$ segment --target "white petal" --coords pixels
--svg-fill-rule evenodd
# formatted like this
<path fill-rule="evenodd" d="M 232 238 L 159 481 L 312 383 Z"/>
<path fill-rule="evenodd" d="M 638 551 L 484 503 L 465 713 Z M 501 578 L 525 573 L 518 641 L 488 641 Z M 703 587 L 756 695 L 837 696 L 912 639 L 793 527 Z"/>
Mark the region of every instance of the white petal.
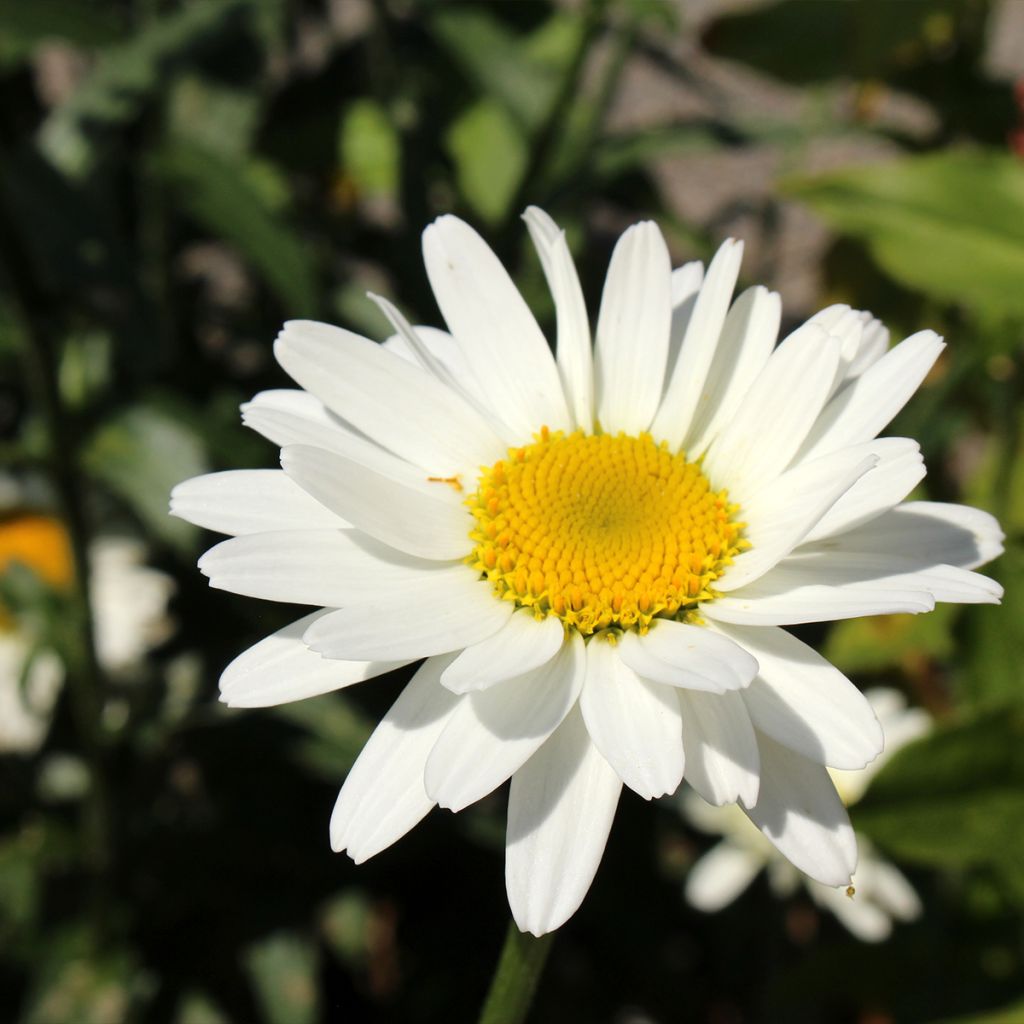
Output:
<path fill-rule="evenodd" d="M 729 487 L 731 498 L 743 504 L 758 493 L 759 488 L 779 475 L 789 464 L 813 425 L 831 388 L 839 358 L 839 344 L 816 324 L 807 324 L 784 340 L 774 352 L 747 392 L 734 417 L 723 429 L 707 452 L 704 469 L 716 487 Z"/>
<path fill-rule="evenodd" d="M 251 597 L 293 603 L 339 607 L 355 601 L 386 600 L 416 582 L 440 571 L 434 563 L 413 558 L 386 546 L 359 531 L 351 530 L 299 530 L 247 535 L 226 540 L 207 551 L 199 561 L 199 569 L 210 578 L 210 586 Z"/>
<path fill-rule="evenodd" d="M 305 528 L 323 529 L 347 527 L 348 523 L 307 494 L 282 472 L 277 470 L 233 470 L 196 477 L 178 484 L 171 492 L 170 513 L 201 527 L 234 536 L 253 533 Z"/>
<path fill-rule="evenodd" d="M 739 591 L 702 604 L 700 613 L 717 622 L 756 625 L 788 625 L 844 619 L 869 615 L 928 612 L 934 608 L 935 600 L 925 588 L 902 585 L 898 581 L 880 580 L 851 583 L 840 580 L 822 582 L 831 576 L 816 569 L 803 569 L 792 556 L 773 568 L 770 573 Z"/>
<path fill-rule="evenodd" d="M 921 901 L 913 887 L 903 874 L 892 864 L 884 860 L 876 854 L 867 858 L 862 853 L 861 862 L 855 882 L 861 883 L 866 890 L 865 895 L 898 920 L 911 921 L 920 916 L 923 910 Z"/>
<path fill-rule="evenodd" d="M 284 448 L 281 457 L 282 466 L 290 478 L 317 500 L 368 534 L 408 554 L 434 560 L 454 560 L 465 556 L 473 548 L 469 535 L 473 522 L 458 493 L 447 483 L 419 478 L 396 480 L 343 455 L 307 446 L 295 445 Z"/>
<path fill-rule="evenodd" d="M 691 459 L 702 454 L 724 426 L 732 420 L 751 385 L 765 365 L 775 345 L 781 318 L 781 300 L 779 295 L 758 285 L 742 293 L 733 304 L 726 317 L 693 422 L 682 444 Z"/>
<path fill-rule="evenodd" d="M 921 565 L 942 563 L 972 570 L 1002 554 L 1004 534 L 995 518 L 985 511 L 961 505 L 931 502 L 910 502 L 895 508 L 855 531 L 845 534 L 846 543 L 900 555 Z"/>
<path fill-rule="evenodd" d="M 642 636 L 628 631 L 620 637 L 618 648 L 622 661 L 641 677 L 663 684 L 718 693 L 747 686 L 758 670 L 757 662 L 748 652 L 725 638 L 702 627 L 656 618 L 647 634 Z"/>
<path fill-rule="evenodd" d="M 411 659 L 449 652 L 480 642 L 498 631 L 513 612 L 512 604 L 494 598 L 487 583 L 483 583 L 463 565 L 424 575 L 387 599 L 364 602 L 331 613 L 313 625 L 304 637 L 307 644 L 327 657 L 350 660 Z"/>
<path fill-rule="evenodd" d="M 424 663 L 374 731 L 352 768 L 339 794 L 330 823 L 331 844 L 336 853 L 347 849 L 354 862 L 360 863 L 394 843 L 423 818 L 433 806 L 423 787 L 423 773 L 427 757 L 460 699 L 440 685 L 439 677 L 447 663 L 447 658 L 431 658 Z"/>
<path fill-rule="evenodd" d="M 366 339 L 337 327 L 308 321 L 290 321 L 275 341 L 275 355 L 282 366 L 293 378 L 368 437 L 435 476 L 475 475 L 479 466 L 493 463 L 506 448 L 486 423 L 464 400 L 429 373 Z"/>
<path fill-rule="evenodd" d="M 751 850 L 737 846 L 727 841 L 722 841 L 706 853 L 693 865 L 686 879 L 685 896 L 691 906 L 708 913 L 719 911 L 734 901 L 749 885 L 765 865 L 764 859 Z"/>
<path fill-rule="evenodd" d="M 759 628 L 721 625 L 714 627 L 755 655 L 760 666 L 758 676 L 742 696 L 755 727 L 796 752 L 816 762 L 846 769 L 863 768 L 881 752 L 883 743 L 881 727 L 867 699 L 843 674 L 809 646 L 778 627 Z"/>
<path fill-rule="evenodd" d="M 302 635 L 309 626 L 324 615 L 325 611 L 318 611 L 302 618 L 260 641 L 233 660 L 224 670 L 220 679 L 221 700 L 230 707 L 268 707 L 336 690 L 388 672 L 407 663 L 403 661 L 381 662 L 351 662 L 326 659 L 309 649 L 302 640 Z"/>
<path fill-rule="evenodd" d="M 742 513 L 747 524 L 746 533 L 752 548 L 737 555 L 716 584 L 717 589 L 725 593 L 736 591 L 763 576 L 796 547 L 824 515 L 851 486 L 871 471 L 877 463 L 877 457 L 857 449 L 849 449 L 818 460 L 800 464 L 769 483 L 743 508 Z"/>
<path fill-rule="evenodd" d="M 700 261 L 691 261 L 672 271 L 671 280 L 672 315 L 666 375 L 666 387 L 671 378 L 687 329 L 695 308 L 698 295 L 704 280 L 704 264 Z"/>
<path fill-rule="evenodd" d="M 888 329 L 879 321 L 872 317 L 870 313 L 863 312 L 864 322 L 859 350 L 847 370 L 847 379 L 852 380 L 861 375 L 871 366 L 883 357 L 889 349 L 890 335 Z"/>
<path fill-rule="evenodd" d="M 856 840 L 847 814 L 825 769 L 789 750 L 764 735 L 758 735 L 761 763 L 761 784 L 757 803 L 745 811 L 767 838 L 801 871 L 827 886 L 848 885 L 858 860 Z"/>
<path fill-rule="evenodd" d="M 835 450 L 872 439 L 890 422 L 920 385 L 944 347 L 942 340 L 933 331 L 923 331 L 908 338 L 890 351 L 862 374 L 840 389 L 827 405 L 799 452 L 799 459 L 817 457 Z"/>
<path fill-rule="evenodd" d="M 651 432 L 657 441 L 666 440 L 673 449 L 679 447 L 687 434 L 698 408 L 698 404 L 718 342 L 738 276 L 744 244 L 728 238 L 718 250 L 710 265 L 688 321 L 685 334 L 658 412 L 651 426 Z"/>
<path fill-rule="evenodd" d="M 424 780 L 428 794 L 442 807 L 458 811 L 487 795 L 508 779 L 532 756 L 559 725 L 575 704 L 583 684 L 585 660 L 584 643 L 577 633 L 563 645 L 558 655 L 541 668 L 465 697 L 437 742 L 427 762 Z"/>
<path fill-rule="evenodd" d="M 595 374 L 598 417 L 604 432 L 635 434 L 645 431 L 651 423 L 661 397 L 669 343 L 669 333 L 672 313 L 670 256 L 661 232 L 653 222 L 642 222 L 631 227 L 621 236 L 613 252 L 604 286 L 596 331 L 595 352 Z"/>
<path fill-rule="evenodd" d="M 662 796 L 675 791 L 683 777 L 684 759 L 679 703 L 674 689 L 640 679 L 621 659 L 615 646 L 598 636 L 587 644 L 586 680 L 580 700 L 581 710 L 592 740 L 624 783 L 646 799 Z"/>
<path fill-rule="evenodd" d="M 686 760 L 686 779 L 704 800 L 717 806 L 741 800 L 751 805 L 757 798 L 759 781 L 759 758 L 757 744 L 747 711 L 739 693 L 733 692 L 717 695 L 700 693 L 696 691 L 681 691 L 679 695 L 682 718 L 682 731 Z"/>
<path fill-rule="evenodd" d="M 897 505 L 924 477 L 926 472 L 918 443 L 902 438 L 880 438 L 854 448 L 877 455 L 879 461 L 873 470 L 857 481 L 836 502 L 807 534 L 805 541 L 810 542 L 841 533 L 868 522 Z"/>
<path fill-rule="evenodd" d="M 423 234 L 423 253 L 428 276 L 440 310 L 470 364 L 486 402 L 522 440 L 527 440 L 543 425 L 555 430 L 569 427 L 569 416 L 556 367 L 548 345 L 530 310 L 496 255 L 471 227 L 452 215 L 439 217 Z"/>
<path fill-rule="evenodd" d="M 815 902 L 835 915 L 842 925 L 856 937 L 864 942 L 882 942 L 892 933 L 892 922 L 889 915 L 864 895 L 860 871 L 852 880 L 856 891 L 853 897 L 849 896 L 845 887 L 830 887 L 808 879 L 807 888 Z"/>
<path fill-rule="evenodd" d="M 331 450 L 344 450 L 358 436 L 337 417 L 330 413 L 319 399 L 305 391 L 290 389 L 277 389 L 258 393 L 250 402 L 241 405 L 242 423 L 281 447 L 296 443 L 313 445 Z"/>
<path fill-rule="evenodd" d="M 605 847 L 620 794 L 622 783 L 590 740 L 579 712 L 575 708 L 536 754 L 512 778 L 509 800 L 506 849 L 506 883 L 511 911 L 519 928 L 539 936 L 559 927 L 577 910 L 591 885 Z"/>
<path fill-rule="evenodd" d="M 436 361 L 443 366 L 445 376 L 453 379 L 461 390 L 471 395 L 479 395 L 479 387 L 465 358 L 455 339 L 449 332 L 427 325 L 413 325 L 411 329 L 416 337 L 416 344 L 412 345 L 402 333 L 396 333 L 382 343 L 384 348 L 421 367 L 427 368 L 429 362 Z M 421 354 L 425 350 L 431 359 L 424 360 Z"/>
<path fill-rule="evenodd" d="M 863 328 L 863 317 L 861 313 L 844 304 L 836 304 L 822 310 L 810 317 L 809 321 L 824 327 L 831 336 L 839 342 L 840 356 L 834 381 L 830 394 L 838 388 L 846 377 L 848 369 L 859 350 Z"/>
<path fill-rule="evenodd" d="M 582 291 L 575 266 L 564 233 L 544 211 L 532 205 L 525 211 L 524 218 L 540 260 L 555 306 L 557 325 L 556 361 L 570 413 L 576 425 L 589 433 L 593 428 L 593 360 L 589 323 Z"/>
<path fill-rule="evenodd" d="M 560 620 L 552 615 L 538 622 L 529 610 L 520 610 L 509 617 L 501 629 L 489 638 L 462 651 L 444 673 L 441 683 L 456 693 L 463 693 L 487 688 L 508 679 L 523 675 L 543 666 L 561 650 L 565 637 L 565 630 Z"/>

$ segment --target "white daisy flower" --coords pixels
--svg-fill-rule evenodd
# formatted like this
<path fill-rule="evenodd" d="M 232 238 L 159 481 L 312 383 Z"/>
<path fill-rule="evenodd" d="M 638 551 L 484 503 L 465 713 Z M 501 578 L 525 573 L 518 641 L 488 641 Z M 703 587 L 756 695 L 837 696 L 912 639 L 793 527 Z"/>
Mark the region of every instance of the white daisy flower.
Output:
<path fill-rule="evenodd" d="M 864 941 L 877 942 L 889 937 L 894 921 L 911 921 L 921 913 L 920 899 L 908 880 L 861 835 L 857 835 L 859 854 L 857 869 L 852 880 L 853 892 L 827 885 L 803 875 L 757 830 L 735 805 L 711 807 L 688 789 L 682 794 L 681 807 L 688 820 L 703 832 L 722 835 L 723 839 L 696 861 L 687 878 L 685 896 L 690 905 L 707 912 L 718 911 L 734 901 L 762 870 L 766 870 L 772 891 L 779 897 L 790 897 L 801 883 L 817 905 L 833 913 L 850 932 Z M 866 768 L 859 771 L 829 770 L 842 802 L 849 808 L 861 798 L 879 769 L 898 749 L 929 731 L 932 721 L 922 708 L 907 708 L 903 694 L 889 688 L 877 688 L 864 693 L 884 730 L 885 750 Z"/>
<path fill-rule="evenodd" d="M 168 637 L 172 624 L 166 609 L 175 585 L 169 576 L 144 564 L 145 548 L 139 541 L 125 537 L 99 536 L 89 545 L 90 593 L 98 661 L 105 671 L 116 674 L 130 669 L 144 657 L 147 651 Z M 45 738 L 64 679 L 64 665 L 57 653 L 46 647 L 0 603 L 0 753 L 34 754 Z M 14 562 L 28 567 L 57 592 L 69 588 L 74 572 L 67 534 L 60 522 L 51 516 L 19 511 L 16 504 L 0 520 L 0 575 Z M 22 492 L 11 484 L 13 505 Z"/>
<path fill-rule="evenodd" d="M 886 331 L 866 314 L 831 306 L 775 347 L 780 315 L 778 295 L 753 287 L 730 304 L 743 247 L 728 240 L 705 271 L 697 262 L 673 272 L 663 236 L 649 221 L 626 230 L 612 255 L 592 346 L 583 297 L 564 235 L 544 213 L 531 207 L 525 218 L 556 302 L 557 355 L 499 260 L 472 228 L 453 216 L 440 217 L 423 235 L 426 271 L 450 333 L 410 325 L 388 301 L 375 298 L 397 333 L 383 345 L 323 323 L 289 322 L 274 345 L 278 361 L 303 389 L 263 392 L 242 408 L 244 422 L 282 447 L 282 471 L 235 471 L 196 478 L 174 490 L 172 512 L 233 537 L 210 550 L 199 562 L 211 585 L 249 596 L 323 607 L 254 646 L 226 669 L 221 698 L 234 707 L 270 705 L 348 686 L 409 662 L 426 659 L 372 736 L 341 790 L 331 822 L 331 845 L 360 862 L 389 846 L 436 805 L 458 811 L 510 780 L 505 881 L 518 927 L 538 935 L 558 927 L 578 908 L 596 872 L 623 784 L 647 799 L 674 792 L 684 775 L 711 804 L 737 802 L 799 868 L 829 885 L 847 884 L 857 861 L 853 832 L 824 766 L 860 769 L 882 749 L 880 726 L 858 689 L 781 626 L 876 613 L 931 610 L 936 600 L 997 602 L 999 585 L 970 571 L 1000 552 L 1000 529 L 989 515 L 956 505 L 900 502 L 925 473 L 914 441 L 874 438 L 916 389 L 943 347 L 937 335 L 923 331 L 888 352 Z"/>

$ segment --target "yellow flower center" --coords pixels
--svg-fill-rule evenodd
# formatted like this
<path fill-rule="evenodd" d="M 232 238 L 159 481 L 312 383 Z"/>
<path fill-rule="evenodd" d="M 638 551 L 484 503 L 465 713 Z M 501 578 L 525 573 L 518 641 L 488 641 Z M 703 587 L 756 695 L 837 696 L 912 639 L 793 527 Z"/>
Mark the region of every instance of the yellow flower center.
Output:
<path fill-rule="evenodd" d="M 698 464 L 655 443 L 648 433 L 637 436 L 551 432 L 545 426 L 532 444 L 509 450 L 509 456 L 482 472 L 476 493 L 467 500 L 476 524 L 470 535 L 476 546 L 467 562 L 492 582 L 498 597 L 532 609 L 539 619 L 552 614 L 585 636 L 610 627 L 647 629 L 654 616 L 690 618 L 699 603 L 715 597 L 712 585 L 737 553 L 750 545 L 741 537 L 743 523 L 736 521 L 738 506 L 729 503 L 726 490 L 715 492 Z"/>

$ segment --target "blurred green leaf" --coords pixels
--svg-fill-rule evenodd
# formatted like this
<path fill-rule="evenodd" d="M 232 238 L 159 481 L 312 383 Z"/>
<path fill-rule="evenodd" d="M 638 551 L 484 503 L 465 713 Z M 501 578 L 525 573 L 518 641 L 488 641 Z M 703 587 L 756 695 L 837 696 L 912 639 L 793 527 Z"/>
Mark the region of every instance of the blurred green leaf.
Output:
<path fill-rule="evenodd" d="M 737 141 L 739 137 L 710 122 L 697 122 L 660 126 L 607 136 L 598 143 L 594 159 L 594 172 L 600 178 L 611 179 L 645 165 L 652 160 L 667 154 L 712 152 Z"/>
<path fill-rule="evenodd" d="M 932 46 L 946 42 L 956 33 L 955 16 L 966 7 L 963 0 L 912 0 L 896 3 L 885 0 L 841 0 L 825 3 L 815 0 L 789 0 L 725 16 L 713 21 L 705 33 L 705 45 L 717 55 L 742 62 L 783 80 L 803 84 L 846 76 L 872 77 L 920 62 Z"/>
<path fill-rule="evenodd" d="M 1020 1024 L 1024 1019 L 1024 1000 L 996 1010 L 959 1016 L 952 1018 L 945 1017 L 933 1024 Z"/>
<path fill-rule="evenodd" d="M 109 9 L 83 3 L 79 0 L 0 0 L 0 25 L 4 26 L 0 39 L 0 66 L 14 64 L 29 57 L 40 43 L 59 41 L 86 48 L 104 46 L 115 42 L 122 34 L 120 25 Z"/>
<path fill-rule="evenodd" d="M 182 997 L 175 1020 L 175 1024 L 230 1024 L 229 1018 L 225 1016 L 209 998 L 200 992 L 188 992 Z"/>
<path fill-rule="evenodd" d="M 228 156 L 239 156 L 248 150 L 258 124 L 261 100 L 259 95 L 253 91 L 214 82 L 192 73 L 177 81 L 171 93 L 168 112 L 169 127 L 172 134 Z"/>
<path fill-rule="evenodd" d="M 784 184 L 785 192 L 809 204 L 835 229 L 863 240 L 884 270 L 901 284 L 946 303 L 957 304 L 987 316 L 1024 316 L 1024 181 L 1024 165 L 1010 154 L 974 151 L 942 153 L 873 166 L 851 168 L 810 178 L 792 179 Z"/>
<path fill-rule="evenodd" d="M 582 30 L 582 20 L 572 14 L 555 14 L 530 38 L 523 38 L 510 31 L 494 13 L 480 8 L 453 6 L 438 10 L 431 22 L 434 35 L 483 94 L 501 104 L 519 127 L 528 133 L 536 129 L 548 115 Z"/>
<path fill-rule="evenodd" d="M 522 133 L 504 107 L 493 100 L 485 99 L 474 105 L 452 124 L 448 132 L 447 145 L 455 165 L 456 176 L 460 190 L 474 210 L 489 223 L 499 223 L 504 217 L 520 183 L 527 164 L 527 147 Z"/>
<path fill-rule="evenodd" d="M 895 754 L 877 776 L 863 801 L 853 810 L 854 826 L 899 858 L 931 866 L 963 868 L 984 866 L 1001 874 L 1024 875 L 1020 852 L 1024 847 L 1024 708 L 1003 709 L 937 730 Z M 1014 878 L 1013 883 L 1024 896 L 1024 878 Z"/>
<path fill-rule="evenodd" d="M 268 1024 L 312 1024 L 318 1019 L 317 990 L 315 981 L 316 957 L 312 943 L 291 934 L 279 933 L 248 949 L 245 958 L 247 968 Z"/>
<path fill-rule="evenodd" d="M 835 623 L 829 633 L 823 653 L 827 659 L 846 673 L 863 673 L 878 672 L 903 665 L 909 667 L 922 656 L 943 660 L 949 658 L 954 649 L 951 631 L 958 609 L 955 605 L 941 604 L 929 615 L 894 615 L 845 620 Z"/>
<path fill-rule="evenodd" d="M 291 316 L 311 315 L 317 308 L 317 286 L 310 256 L 297 235 L 275 208 L 276 183 L 264 181 L 265 165 L 229 159 L 217 152 L 189 143 L 181 142 L 163 149 L 154 159 L 154 168 L 167 182 L 181 207 L 202 227 L 216 236 L 234 244 L 264 279 Z"/>
<path fill-rule="evenodd" d="M 308 735 L 299 741 L 295 750 L 295 756 L 304 766 L 332 782 L 345 775 L 351 767 L 373 730 L 374 724 L 342 694 L 332 693 L 312 699 L 285 704 L 274 708 L 275 715 L 305 729 Z"/>
<path fill-rule="evenodd" d="M 201 44 L 222 31 L 229 20 L 245 6 L 245 0 L 222 0 L 218 3 L 189 3 L 168 16 L 152 21 L 127 41 L 104 50 L 96 67 L 69 100 L 53 111 L 40 130 L 39 141 L 42 150 L 54 164 L 70 175 L 83 175 L 91 168 L 95 154 L 90 139 L 90 130 L 93 125 L 111 126 L 135 118 L 145 100 L 166 88 L 171 63 L 182 59 Z"/>
<path fill-rule="evenodd" d="M 196 528 L 182 520 L 169 516 L 167 509 L 170 490 L 178 482 L 208 471 L 204 442 L 193 430 L 168 413 L 149 405 L 138 405 L 124 410 L 105 422 L 87 441 L 82 452 L 84 469 L 96 479 L 102 482 L 129 505 L 154 536 L 185 551 L 190 551 L 197 535 Z"/>
<path fill-rule="evenodd" d="M 400 174 L 400 147 L 398 134 L 392 119 L 381 105 L 371 99 L 363 98 L 351 103 L 343 116 L 339 139 L 339 156 L 341 164 L 359 191 L 369 196 L 393 197 L 397 192 Z"/>

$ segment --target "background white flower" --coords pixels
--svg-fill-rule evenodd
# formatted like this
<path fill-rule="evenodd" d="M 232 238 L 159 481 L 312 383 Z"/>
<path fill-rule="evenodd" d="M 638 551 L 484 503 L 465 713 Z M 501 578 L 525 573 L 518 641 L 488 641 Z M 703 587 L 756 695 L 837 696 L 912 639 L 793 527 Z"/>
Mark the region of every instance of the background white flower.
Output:
<path fill-rule="evenodd" d="M 564 236 L 544 213 L 530 208 L 525 218 L 555 300 L 558 338 L 556 356 L 498 258 L 467 224 L 446 215 L 427 228 L 422 244 L 430 284 L 451 333 L 411 326 L 387 300 L 375 299 L 397 333 L 382 346 L 339 328 L 303 321 L 287 323 L 274 348 L 279 362 L 304 390 L 263 392 L 242 408 L 244 422 L 282 447 L 282 471 L 236 471 L 195 478 L 174 489 L 172 512 L 233 537 L 205 553 L 199 564 L 213 586 L 255 597 L 321 607 L 242 654 L 221 677 L 222 699 L 235 706 L 269 705 L 337 689 L 426 658 L 368 743 L 341 790 L 331 823 L 331 844 L 360 862 L 392 844 L 436 805 L 458 811 L 510 780 L 505 882 L 519 927 L 539 935 L 563 923 L 581 903 L 600 861 L 623 784 L 648 799 L 674 792 L 684 776 L 710 804 L 737 803 L 791 862 L 826 885 L 846 885 L 856 865 L 856 841 L 826 768 L 861 769 L 881 750 L 881 730 L 864 696 L 835 668 L 780 626 L 886 612 L 930 611 L 936 601 L 997 602 L 1002 588 L 971 570 L 1000 552 L 1002 533 L 990 515 L 956 505 L 902 501 L 925 474 L 917 444 L 907 439 L 875 437 L 915 391 L 944 346 L 927 330 L 888 350 L 888 333 L 866 313 L 831 306 L 775 346 L 781 314 L 778 296 L 755 286 L 731 303 L 743 246 L 726 241 L 707 269 L 692 263 L 672 272 L 666 243 L 652 222 L 626 230 L 612 254 L 592 346 L 582 294 Z"/>
<path fill-rule="evenodd" d="M 735 901 L 762 870 L 766 870 L 772 891 L 781 898 L 790 896 L 802 883 L 816 904 L 833 913 L 850 932 L 865 941 L 881 941 L 891 933 L 893 920 L 910 921 L 922 911 L 918 896 L 903 874 L 889 862 L 862 835 L 858 835 L 859 860 L 852 882 L 856 892 L 850 897 L 844 887 L 829 887 L 798 872 L 735 806 L 711 807 L 688 788 L 681 795 L 680 806 L 686 818 L 701 831 L 723 836 L 721 841 L 704 854 L 691 868 L 685 886 L 686 899 L 693 907 L 712 913 Z M 908 708 L 902 693 L 888 688 L 875 688 L 865 694 L 878 717 L 885 735 L 885 751 L 868 767 L 859 771 L 829 771 L 847 808 L 859 800 L 880 768 L 897 750 L 929 731 L 931 719 L 922 708 Z"/>

